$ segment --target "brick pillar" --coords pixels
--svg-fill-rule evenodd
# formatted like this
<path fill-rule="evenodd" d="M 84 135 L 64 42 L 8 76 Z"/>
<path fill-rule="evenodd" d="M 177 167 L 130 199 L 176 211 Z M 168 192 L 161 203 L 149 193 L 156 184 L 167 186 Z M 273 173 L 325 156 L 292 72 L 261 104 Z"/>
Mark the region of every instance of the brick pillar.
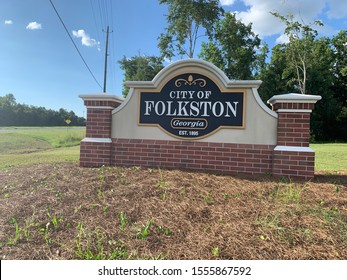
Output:
<path fill-rule="evenodd" d="M 315 152 L 309 147 L 310 129 L 310 115 L 316 102 L 321 99 L 321 96 L 313 95 L 307 95 L 290 93 L 286 94 L 273 96 L 268 102 L 278 114 L 277 146 L 275 148 L 273 152 L 273 175 L 277 175 L 292 178 L 300 178 L 306 180 L 312 179 L 314 176 L 314 168 Z"/>
<path fill-rule="evenodd" d="M 92 95 L 80 95 L 79 97 L 83 99 L 87 110 L 86 137 L 81 141 L 80 152 L 80 166 L 85 167 L 98 167 L 102 165 L 111 165 L 112 139 L 111 140 L 112 121 L 112 110 L 119 106 L 123 101 L 123 100 L 115 96 L 104 94 L 94 94 Z"/>

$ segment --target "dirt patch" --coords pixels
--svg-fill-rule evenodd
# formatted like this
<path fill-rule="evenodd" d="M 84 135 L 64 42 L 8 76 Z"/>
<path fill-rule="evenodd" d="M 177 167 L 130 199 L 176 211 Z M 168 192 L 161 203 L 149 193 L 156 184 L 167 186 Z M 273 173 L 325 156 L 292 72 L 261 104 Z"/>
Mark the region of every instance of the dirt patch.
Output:
<path fill-rule="evenodd" d="M 347 259 L 347 176 L 342 174 L 318 175 L 313 181 L 305 183 L 295 183 L 266 176 L 258 177 L 229 176 L 198 172 L 121 167 L 90 169 L 78 167 L 77 163 L 64 163 L 23 167 L 0 172 L 0 259 L 190 259 Z"/>

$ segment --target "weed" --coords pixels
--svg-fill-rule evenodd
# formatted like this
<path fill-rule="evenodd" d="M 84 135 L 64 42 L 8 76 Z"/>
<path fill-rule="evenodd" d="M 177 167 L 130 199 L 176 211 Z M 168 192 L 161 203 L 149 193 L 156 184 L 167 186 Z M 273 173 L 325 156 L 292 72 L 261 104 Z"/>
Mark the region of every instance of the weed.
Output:
<path fill-rule="evenodd" d="M 104 197 L 104 193 L 102 185 L 98 185 L 97 190 L 97 196 L 99 200 L 102 200 Z"/>
<path fill-rule="evenodd" d="M 161 200 L 165 200 L 167 197 L 167 192 L 168 192 L 166 188 L 163 193 L 161 193 L 159 197 L 160 197 Z"/>
<path fill-rule="evenodd" d="M 213 203 L 213 199 L 209 191 L 205 197 L 204 196 L 204 201 L 208 204 L 212 204 Z"/>
<path fill-rule="evenodd" d="M 306 229 L 301 229 L 300 231 L 300 235 L 302 239 L 307 240 L 311 240 L 312 238 L 312 231 L 308 228 L 304 228 Z"/>
<path fill-rule="evenodd" d="M 128 223 L 126 213 L 122 212 L 119 214 L 119 218 L 121 226 L 122 231 L 124 232 L 125 228 L 125 227 L 127 224 Z"/>
<path fill-rule="evenodd" d="M 55 215 L 51 215 L 50 212 L 47 212 L 47 216 L 49 217 L 50 221 L 48 224 L 52 224 L 54 229 L 56 230 L 58 229 L 59 225 L 63 220 L 63 218 L 62 217 L 58 217 Z"/>
<path fill-rule="evenodd" d="M 121 259 L 121 260 L 129 258 L 127 251 L 122 241 L 109 240 L 105 232 L 99 228 L 97 228 L 93 231 L 84 228 L 82 223 L 78 223 L 77 229 L 78 231 L 75 242 L 76 243 L 76 247 L 73 251 L 76 256 L 80 259 L 87 260 L 112 260 Z"/>
<path fill-rule="evenodd" d="M 150 233 L 150 228 L 152 224 L 152 220 L 150 220 L 152 219 L 148 220 L 146 224 L 141 226 L 141 228 L 137 230 L 137 232 L 136 236 L 141 239 L 144 239 L 148 237 Z"/>
<path fill-rule="evenodd" d="M 16 224 L 17 222 L 16 218 L 14 217 L 12 217 L 8 219 L 8 222 L 11 224 Z"/>
<path fill-rule="evenodd" d="M 236 193 L 235 196 L 235 198 L 241 198 L 242 194 L 240 193 Z"/>
<path fill-rule="evenodd" d="M 280 227 L 280 216 L 277 214 L 273 215 L 269 214 L 266 215 L 261 217 L 262 216 L 258 216 L 256 219 L 255 224 L 258 225 L 263 226 L 261 227 L 268 228 L 278 230 L 284 229 L 282 228 L 284 227 Z"/>
<path fill-rule="evenodd" d="M 49 245 L 53 242 L 52 241 L 50 237 L 49 230 L 50 226 L 50 222 L 49 222 L 44 226 L 46 227 L 41 227 L 40 229 L 40 233 L 43 237 L 47 245 Z"/>
<path fill-rule="evenodd" d="M 118 180 L 121 185 L 125 185 L 128 184 L 127 177 L 126 179 L 126 174 L 125 173 L 121 173 L 121 174 Z"/>
<path fill-rule="evenodd" d="M 59 200 L 61 199 L 62 195 L 60 191 L 56 191 L 55 193 L 55 197 Z"/>
<path fill-rule="evenodd" d="M 277 185 L 273 188 L 273 192 L 272 194 L 274 199 L 280 202 L 283 202 L 287 204 L 291 203 L 295 203 L 299 205 L 302 193 L 305 189 L 307 187 L 301 187 L 296 185 L 291 182 L 290 183 L 283 187 Z"/>
<path fill-rule="evenodd" d="M 157 226 L 156 228 L 156 232 L 160 234 L 163 233 L 167 236 L 170 236 L 171 234 L 171 230 L 168 228 L 166 228 L 162 226 Z"/>
<path fill-rule="evenodd" d="M 340 191 L 340 187 L 337 185 L 336 184 L 335 191 L 337 193 L 341 192 Z"/>
<path fill-rule="evenodd" d="M 226 200 L 230 198 L 230 195 L 228 193 L 224 193 L 223 196 L 224 199 Z"/>
<path fill-rule="evenodd" d="M 141 169 L 141 167 L 137 166 L 133 166 L 132 169 L 134 171 L 140 171 Z"/>
<path fill-rule="evenodd" d="M 268 239 L 267 236 L 263 235 L 259 235 L 259 239 L 263 241 L 267 240 Z"/>
<path fill-rule="evenodd" d="M 16 221 L 15 226 L 15 234 L 14 238 L 10 237 L 8 237 L 7 245 L 11 246 L 16 244 L 20 238 L 20 229 L 18 224 Z"/>
<path fill-rule="evenodd" d="M 156 188 L 160 188 L 163 189 L 163 192 L 159 194 L 160 199 L 165 200 L 167 197 L 168 190 L 167 187 L 167 183 L 163 176 L 163 174 L 159 168 L 159 180 L 157 184 L 156 183 Z"/>
<path fill-rule="evenodd" d="M 219 257 L 220 255 L 220 250 L 218 246 L 214 247 L 212 249 L 212 255 L 215 257 Z"/>

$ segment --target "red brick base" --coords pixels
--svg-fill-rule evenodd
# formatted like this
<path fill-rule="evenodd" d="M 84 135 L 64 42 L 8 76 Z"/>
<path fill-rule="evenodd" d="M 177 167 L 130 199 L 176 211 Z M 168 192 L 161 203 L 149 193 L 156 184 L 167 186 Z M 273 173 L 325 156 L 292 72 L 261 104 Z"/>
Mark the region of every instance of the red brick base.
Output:
<path fill-rule="evenodd" d="M 118 139 L 112 139 L 113 143 L 113 149 L 111 161 L 113 165 L 139 166 L 189 169 L 218 171 L 231 174 L 244 173 L 252 174 L 271 173 L 272 169 L 272 153 L 274 146 L 268 145 L 235 144 L 187 141 L 172 141 L 150 140 Z"/>
<path fill-rule="evenodd" d="M 288 150 L 288 147 L 278 148 L 281 146 L 277 146 L 273 153 L 273 167 L 272 174 L 277 176 L 288 177 L 301 178 L 305 180 L 313 179 L 314 175 L 314 164 L 315 154 L 313 151 L 309 151 L 309 148 L 303 148 L 300 152 L 300 148 L 293 147 L 291 148 L 298 149 L 297 151 L 292 151 Z"/>
<path fill-rule="evenodd" d="M 272 174 L 276 176 L 308 180 L 314 178 L 314 152 L 307 151 L 303 148 L 298 147 L 298 151 L 281 150 L 272 145 L 235 144 L 191 141 L 173 141 L 151 140 L 121 139 L 114 138 L 110 143 L 81 141 L 80 167 L 99 167 L 103 165 L 139 166 L 169 168 L 190 169 L 206 171 L 216 171 L 228 174 L 238 174 L 242 173 L 253 174 Z"/>
<path fill-rule="evenodd" d="M 110 141 L 109 143 L 105 142 L 88 142 L 88 140 L 84 140 L 81 142 L 80 149 L 80 166 L 83 167 L 99 167 L 103 165 L 111 165 L 111 158 L 112 144 Z"/>

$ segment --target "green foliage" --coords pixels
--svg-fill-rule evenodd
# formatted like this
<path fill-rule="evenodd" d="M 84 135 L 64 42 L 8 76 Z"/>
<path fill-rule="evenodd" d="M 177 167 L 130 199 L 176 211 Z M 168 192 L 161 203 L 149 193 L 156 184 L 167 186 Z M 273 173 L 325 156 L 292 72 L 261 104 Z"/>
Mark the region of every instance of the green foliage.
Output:
<path fill-rule="evenodd" d="M 308 25 L 303 22 L 294 21 L 294 18 L 292 14 L 288 14 L 287 16 L 283 16 L 277 12 L 272 12 L 271 14 L 278 18 L 287 25 L 284 34 L 287 35 L 289 41 L 286 45 L 286 53 L 287 63 L 289 67 L 285 69 L 284 75 L 288 71 L 290 75 L 293 71 L 296 75 L 295 79 L 296 85 L 298 89 L 302 94 L 306 94 L 306 89 L 307 73 L 309 69 L 313 67 L 312 63 L 314 62 L 313 58 L 314 58 L 313 46 L 315 39 L 318 34 L 316 30 L 311 27 L 311 24 Z M 314 25 L 320 26 L 324 25 L 319 21 L 315 21 Z"/>
<path fill-rule="evenodd" d="M 256 59 L 256 50 L 260 44 L 260 39 L 253 33 L 251 24 L 247 25 L 236 19 L 236 14 L 229 13 L 225 13 L 223 19 L 219 20 L 216 24 L 215 30 L 212 41 L 206 43 L 202 43 L 202 49 L 199 57 L 211 62 L 221 69 L 231 79 L 248 79 L 252 78 Z"/>
<path fill-rule="evenodd" d="M 126 58 L 125 55 L 122 60 L 118 61 L 122 70 L 124 70 L 125 74 L 124 77 L 124 81 L 148 81 L 152 80 L 159 71 L 164 68 L 161 58 L 153 56 L 144 56 L 138 55 L 130 58 Z M 122 93 L 125 98 L 128 93 L 129 89 L 124 82 Z"/>
<path fill-rule="evenodd" d="M 148 220 L 145 225 L 142 225 L 137 231 L 136 236 L 141 239 L 144 239 L 148 237 L 150 233 L 150 228 L 152 224 L 152 220 Z"/>
<path fill-rule="evenodd" d="M 85 228 L 82 223 L 79 223 L 77 227 L 78 232 L 76 236 L 75 241 L 76 246 L 73 251 L 78 259 L 87 260 L 125 260 L 130 257 L 128 254 L 123 242 L 109 239 L 105 231 L 97 227 L 95 230 L 90 230 Z"/>
<path fill-rule="evenodd" d="M 264 82 L 259 89 L 259 93 L 264 102 L 276 94 L 291 92 L 298 92 L 322 96 L 322 99 L 316 104 L 311 117 L 311 141 L 330 141 L 334 140 L 343 141 L 347 141 L 347 76 L 343 75 L 347 60 L 347 50 L 346 46 L 347 36 L 347 31 L 342 31 L 336 36 L 331 39 L 326 37 L 317 38 L 318 32 L 309 25 L 294 21 L 291 15 L 284 17 L 276 13 L 273 14 L 278 17 L 287 24 L 286 33 L 289 39 L 289 43 L 276 45 L 272 50 L 272 54 L 270 62 L 261 67 L 262 71 L 258 71 L 257 78 Z M 321 25 L 321 22 L 315 22 L 314 25 Z"/>
<path fill-rule="evenodd" d="M 201 36 L 207 36 L 211 37 L 213 33 L 214 25 L 223 11 L 218 0 L 159 0 L 160 4 L 166 4 L 168 7 L 168 13 L 166 17 L 169 26 L 165 29 L 165 33 L 162 33 L 159 38 L 159 42 L 158 46 L 161 51 L 163 57 L 170 59 L 176 55 L 190 57 L 188 58 L 193 58 L 198 38 Z M 205 32 L 199 30 L 204 28 Z"/>
<path fill-rule="evenodd" d="M 49 110 L 43 107 L 30 106 L 25 104 L 21 104 L 17 103 L 15 98 L 13 94 L 8 94 L 0 98 L 0 126 L 62 126 L 66 125 L 65 120 L 69 119 L 71 124 L 75 126 L 85 126 L 85 119 L 80 117 L 76 116 L 74 112 L 72 111 L 69 112 L 64 109 L 59 109 L 59 111 Z"/>
<path fill-rule="evenodd" d="M 219 257 L 220 255 L 220 249 L 217 245 L 216 247 L 213 247 L 211 251 L 213 256 L 215 257 Z"/>
<path fill-rule="evenodd" d="M 125 228 L 125 226 L 126 226 L 128 222 L 127 218 L 126 213 L 122 212 L 119 214 L 119 218 L 121 226 L 122 231 L 124 232 Z"/>

